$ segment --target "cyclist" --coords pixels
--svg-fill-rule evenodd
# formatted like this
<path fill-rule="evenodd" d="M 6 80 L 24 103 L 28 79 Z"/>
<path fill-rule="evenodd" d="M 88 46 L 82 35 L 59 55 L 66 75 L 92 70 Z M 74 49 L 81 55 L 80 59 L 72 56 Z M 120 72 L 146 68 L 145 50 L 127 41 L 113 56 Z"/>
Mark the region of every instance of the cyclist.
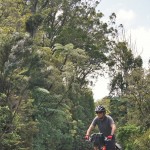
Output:
<path fill-rule="evenodd" d="M 109 139 L 110 140 L 106 146 L 107 148 L 107 150 L 115 150 L 115 138 L 114 134 L 116 129 L 116 125 L 115 125 L 114 121 L 111 116 L 107 115 L 106 116 L 106 111 L 105 107 L 104 107 L 100 105 L 101 106 L 97 106 L 95 109 L 95 111 L 97 115 L 93 120 L 86 133 L 85 139 L 86 138 L 88 141 L 90 133 L 95 127 L 97 125 L 101 134 L 102 132 L 104 136 L 108 138 L 106 139 Z M 98 149 L 95 145 L 94 148 L 94 150 L 97 150 Z"/>

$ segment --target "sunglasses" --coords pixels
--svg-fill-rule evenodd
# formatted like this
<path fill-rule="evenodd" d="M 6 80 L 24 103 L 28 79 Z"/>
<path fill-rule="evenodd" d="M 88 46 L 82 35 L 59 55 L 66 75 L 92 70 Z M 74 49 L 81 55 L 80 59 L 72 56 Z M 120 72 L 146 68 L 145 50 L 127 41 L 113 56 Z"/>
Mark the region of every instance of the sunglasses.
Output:
<path fill-rule="evenodd" d="M 104 112 L 96 112 L 96 114 L 100 114 Z"/>

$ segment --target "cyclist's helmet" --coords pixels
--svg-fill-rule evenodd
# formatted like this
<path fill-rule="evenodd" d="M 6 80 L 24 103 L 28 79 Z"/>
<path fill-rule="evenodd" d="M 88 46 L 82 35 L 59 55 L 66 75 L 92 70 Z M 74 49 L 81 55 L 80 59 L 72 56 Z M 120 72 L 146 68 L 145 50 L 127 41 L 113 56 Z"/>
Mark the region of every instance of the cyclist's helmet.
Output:
<path fill-rule="evenodd" d="M 106 112 L 106 111 L 105 107 L 104 107 L 100 105 L 95 108 L 95 112 Z"/>

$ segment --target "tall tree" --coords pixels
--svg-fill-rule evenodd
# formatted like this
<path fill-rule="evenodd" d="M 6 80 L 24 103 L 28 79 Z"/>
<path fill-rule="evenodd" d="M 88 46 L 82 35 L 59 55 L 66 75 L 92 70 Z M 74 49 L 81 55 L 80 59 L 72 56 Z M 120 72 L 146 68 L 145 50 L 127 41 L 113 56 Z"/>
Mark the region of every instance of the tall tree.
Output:
<path fill-rule="evenodd" d="M 150 107 L 149 100 L 149 95 L 150 79 L 150 74 L 149 70 L 144 71 L 144 70 L 139 68 L 132 71 L 132 72 L 128 78 L 129 85 L 128 94 L 128 99 L 132 100 L 130 101 L 131 105 L 137 106 L 135 108 L 134 106 L 136 113 L 137 111 L 138 117 L 140 120 L 140 122 L 136 122 L 140 125 L 142 124 L 144 126 L 142 127 L 149 128 L 150 126 L 149 121 L 148 121 L 150 116 L 146 114 L 149 114 Z M 139 121 L 138 119 L 137 121 Z M 141 121 L 142 119 L 142 122 Z"/>
<path fill-rule="evenodd" d="M 138 67 L 142 67 L 142 60 L 140 56 L 134 58 L 134 56 L 131 49 L 129 48 L 127 43 L 125 42 L 120 42 L 116 44 L 116 45 L 109 56 L 109 60 L 108 64 L 110 72 L 109 73 L 109 74 L 112 79 L 110 85 L 110 93 L 113 95 L 118 96 L 122 96 L 126 94 L 126 91 L 128 86 L 127 77 L 131 72 L 133 70 Z"/>

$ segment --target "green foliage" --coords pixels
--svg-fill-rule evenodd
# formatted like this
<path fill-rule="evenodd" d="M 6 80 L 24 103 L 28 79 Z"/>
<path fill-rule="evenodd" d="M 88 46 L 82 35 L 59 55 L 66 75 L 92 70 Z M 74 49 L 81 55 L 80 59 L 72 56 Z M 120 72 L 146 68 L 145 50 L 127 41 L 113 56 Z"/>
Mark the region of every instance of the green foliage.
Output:
<path fill-rule="evenodd" d="M 127 117 L 128 103 L 126 99 L 122 98 L 119 98 L 115 97 L 111 99 L 110 102 L 110 110 L 111 114 L 116 122 L 117 122 L 118 126 L 122 126 L 128 122 Z"/>
<path fill-rule="evenodd" d="M 110 73 L 109 74 L 112 79 L 111 78 L 110 88 L 110 92 L 112 95 L 112 96 L 116 94 L 122 96 L 126 94 L 128 86 L 127 76 L 131 73 L 130 72 L 136 68 L 142 67 L 142 60 L 140 56 L 139 56 L 136 58 L 134 58 L 134 56 L 131 50 L 128 46 L 128 43 L 124 42 L 118 42 L 115 46 L 115 47 L 111 52 L 110 56 L 109 57 L 108 65 L 110 69 Z"/>
<path fill-rule="evenodd" d="M 91 90 L 88 87 L 88 82 L 87 77 L 92 74 L 95 77 L 99 74 L 94 71 L 104 69 L 108 65 L 111 72 L 109 72 L 112 78 L 111 87 L 111 92 L 117 96 L 123 95 L 117 98 L 106 98 L 96 104 L 104 104 L 115 120 L 120 127 L 118 130 L 118 138 L 126 149 L 138 147 L 142 148 L 145 144 L 145 149 L 149 146 L 149 142 L 145 142 L 143 139 L 149 140 L 149 115 L 147 115 L 149 111 L 149 71 L 145 72 L 140 69 L 142 65 L 142 61 L 140 57 L 134 58 L 134 57 L 126 42 L 115 42 L 118 32 L 114 27 L 116 15 L 113 13 L 110 17 L 110 24 L 102 22 L 103 15 L 100 11 L 96 12 L 96 7 L 100 1 L 94 0 L 95 1 L 65 0 L 38 1 L 32 0 L 28 1 L 16 0 L 0 0 L 0 94 L 0 145 L 1 149 L 22 150 L 45 150 L 50 148 L 52 150 L 60 150 L 91 149 L 91 146 L 86 143 L 83 139 L 85 133 L 94 115 L 94 102 Z M 142 132 L 137 127 L 141 126 Z M 130 125 L 124 126 L 126 122 Z M 134 140 L 134 145 L 130 142 Z M 138 117 L 133 116 L 136 113 Z M 142 121 L 138 120 L 142 117 Z"/>
<path fill-rule="evenodd" d="M 8 132 L 6 131 L 9 130 L 9 125 L 7 128 L 7 124 L 9 124 L 11 120 L 11 114 L 10 110 L 8 106 L 2 106 L 1 108 L 0 106 L 0 110 L 1 118 L 0 116 L 1 123 L 0 127 L 1 133 L 2 135 L 2 131 Z"/>
<path fill-rule="evenodd" d="M 139 134 L 140 132 L 139 127 L 137 127 L 134 125 L 125 125 L 127 126 L 120 127 L 118 128 L 118 132 L 117 137 L 121 143 L 121 144 L 123 147 L 123 149 L 128 150 L 133 149 L 134 147 L 134 142 L 136 138 Z"/>
<path fill-rule="evenodd" d="M 134 145 L 135 149 L 134 147 L 135 150 L 138 149 L 142 150 L 147 149 L 149 149 L 150 145 L 150 129 L 147 130 L 143 132 L 145 133 L 140 134 L 136 140 L 135 140 Z"/>
<path fill-rule="evenodd" d="M 149 91 L 149 70 L 145 70 L 141 68 L 135 68 L 126 78 L 128 85 L 126 92 L 126 95 L 125 93 L 123 98 L 123 96 L 118 98 L 113 98 L 111 102 L 112 113 L 119 127 L 117 131 L 117 138 L 121 143 L 124 148 L 124 149 L 128 150 L 133 149 L 148 149 L 149 145 L 149 127 L 150 127 L 148 122 L 149 118 L 149 107 Z"/>
<path fill-rule="evenodd" d="M 150 127 L 149 120 L 149 115 L 146 114 L 149 114 L 150 107 L 149 100 L 149 94 L 148 94 L 150 90 L 149 85 L 150 85 L 149 70 L 145 71 L 143 69 L 139 69 L 137 68 L 132 72 L 128 78 L 129 85 L 128 92 L 128 99 L 132 100 L 130 104 L 135 106 L 134 109 L 137 113 L 138 115 L 137 119 L 141 121 L 136 123 L 140 124 L 138 125 L 143 125 L 143 127 L 148 128 Z M 133 109 L 132 107 L 131 109 Z"/>
<path fill-rule="evenodd" d="M 73 137 L 72 133 L 73 129 L 71 131 L 71 126 L 73 127 L 71 114 L 69 112 L 68 107 L 66 107 L 66 105 L 60 107 L 60 105 L 57 106 L 57 101 L 61 99 L 62 97 L 60 96 L 59 98 L 57 95 L 53 96 L 45 89 L 40 88 L 36 88 L 33 92 L 33 96 L 35 100 L 34 103 L 35 107 L 37 107 L 37 111 L 35 115 L 34 113 L 34 117 L 37 121 L 38 119 L 39 124 L 38 126 L 39 130 L 38 134 L 35 136 L 34 143 L 34 148 L 37 149 L 43 150 L 47 148 L 47 147 L 51 147 L 52 149 L 56 149 L 60 147 L 60 149 L 63 149 L 63 145 L 66 149 L 70 149 L 70 147 L 72 143 Z M 60 144 L 60 143 L 66 143 L 61 145 Z"/>
<path fill-rule="evenodd" d="M 36 14 L 31 16 L 26 20 L 26 31 L 30 33 L 31 35 L 32 36 L 33 36 L 39 25 L 40 25 L 42 21 L 42 16 L 40 14 Z"/>
<path fill-rule="evenodd" d="M 1 30 L 0 32 L 5 32 L 5 34 L 13 34 L 15 32 L 24 32 L 25 30 L 25 22 L 26 18 L 29 14 L 28 13 L 28 9 L 26 7 L 25 1 L 17 0 L 13 1 L 9 0 L 0 0 L 0 12 L 1 16 L 0 18 Z"/>

